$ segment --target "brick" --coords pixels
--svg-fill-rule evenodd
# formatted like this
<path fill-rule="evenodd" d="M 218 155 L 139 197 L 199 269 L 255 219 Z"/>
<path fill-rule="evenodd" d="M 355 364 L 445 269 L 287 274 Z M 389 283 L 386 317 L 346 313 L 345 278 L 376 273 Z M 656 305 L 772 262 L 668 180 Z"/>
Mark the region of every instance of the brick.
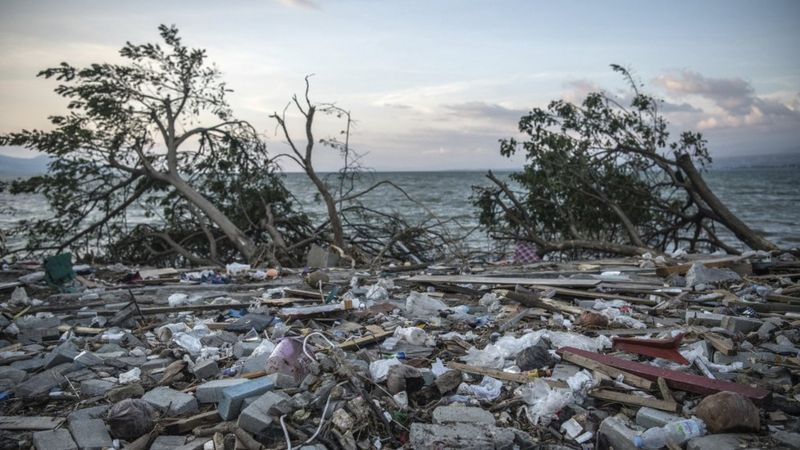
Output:
<path fill-rule="evenodd" d="M 276 378 L 275 374 L 271 375 L 248 381 L 248 382 L 226 388 L 222 390 L 223 398 L 218 407 L 219 413 L 223 420 L 232 420 L 239 416 L 242 408 L 242 403 L 245 398 L 258 396 L 267 392 L 275 388 Z"/>
<path fill-rule="evenodd" d="M 226 388 L 248 382 L 249 380 L 241 378 L 227 378 L 229 379 L 214 380 L 204 383 L 198 386 L 195 392 L 195 395 L 198 402 L 202 404 L 209 403 L 217 403 L 223 400 L 222 391 Z"/>
<path fill-rule="evenodd" d="M 251 433 L 256 434 L 263 432 L 272 424 L 274 414 L 280 414 L 289 412 L 286 408 L 290 400 L 289 396 L 282 392 L 278 391 L 276 392 L 268 392 L 259 397 L 243 410 L 239 416 L 237 426 Z"/>
<path fill-rule="evenodd" d="M 63 429 L 43 431 L 33 433 L 33 442 L 35 450 L 77 450 L 78 448 L 68 430 Z"/>
<path fill-rule="evenodd" d="M 432 413 L 433 423 L 439 424 L 452 423 L 473 423 L 480 424 L 495 425 L 496 421 L 492 413 L 481 408 L 475 407 L 469 407 L 457 405 L 450 405 L 446 406 L 440 406 L 434 409 Z"/>
<path fill-rule="evenodd" d="M 210 378 L 219 374 L 220 370 L 216 360 L 211 359 L 199 361 L 194 367 L 193 370 L 194 375 L 199 379 L 205 379 Z"/>
<path fill-rule="evenodd" d="M 108 391 L 114 387 L 114 383 L 108 381 L 97 379 L 92 379 L 81 382 L 80 387 L 80 391 L 82 395 L 89 397 L 103 396 Z"/>
<path fill-rule="evenodd" d="M 78 420 L 69 422 L 69 429 L 79 449 L 84 450 L 100 450 L 112 446 L 112 439 L 106 428 L 105 422 L 101 419 L 90 419 L 86 420 Z"/>
<path fill-rule="evenodd" d="M 156 408 L 164 413 L 169 417 L 177 416 L 194 412 L 198 409 L 198 405 L 194 396 L 171 389 L 167 387 L 159 387 L 146 393 L 142 398 Z"/>

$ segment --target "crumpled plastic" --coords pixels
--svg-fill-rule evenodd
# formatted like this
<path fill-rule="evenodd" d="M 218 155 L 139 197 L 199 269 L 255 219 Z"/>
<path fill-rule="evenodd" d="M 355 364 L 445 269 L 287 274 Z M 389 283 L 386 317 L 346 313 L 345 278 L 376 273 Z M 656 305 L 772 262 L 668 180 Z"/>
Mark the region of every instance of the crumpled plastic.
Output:
<path fill-rule="evenodd" d="M 486 307 L 489 312 L 496 312 L 503 308 L 496 294 L 492 293 L 488 293 L 483 295 L 479 301 L 479 305 Z"/>
<path fill-rule="evenodd" d="M 191 334 L 183 332 L 179 332 L 174 334 L 172 338 L 172 342 L 177 345 L 183 348 L 192 355 L 196 355 L 200 353 L 203 347 L 201 342 L 199 338 Z"/>
<path fill-rule="evenodd" d="M 378 284 L 373 284 L 375 285 L 370 286 L 365 296 L 366 299 L 376 301 L 385 300 L 389 298 L 389 294 L 387 289 L 382 286 Z"/>
<path fill-rule="evenodd" d="M 440 358 L 436 358 L 434 362 L 431 367 L 431 371 L 437 378 L 447 372 L 449 369 L 445 367 L 442 360 Z"/>
<path fill-rule="evenodd" d="M 545 338 L 549 340 L 554 348 L 569 346 L 589 351 L 596 352 L 611 347 L 612 343 L 608 337 L 602 336 L 592 338 L 575 333 L 555 331 L 542 329 L 524 335 L 518 338 L 511 336 L 504 336 L 500 338 L 493 344 L 489 344 L 481 351 L 472 346 L 461 360 L 470 365 L 500 369 L 504 368 L 506 359 L 513 358 L 525 348 L 536 345 L 541 338 Z"/>
<path fill-rule="evenodd" d="M 570 377 L 566 380 L 567 384 L 574 393 L 584 396 L 588 390 L 598 385 L 598 381 L 593 377 L 591 373 L 586 370 L 581 370 L 581 371 Z"/>
<path fill-rule="evenodd" d="M 464 383 L 460 384 L 457 389 L 457 394 L 470 395 L 481 401 L 490 401 L 495 399 L 500 396 L 503 385 L 501 381 L 488 376 L 484 376 L 480 384 L 476 385 L 472 385 Z"/>
<path fill-rule="evenodd" d="M 394 336 L 399 338 L 410 344 L 419 346 L 424 345 L 427 338 L 426 332 L 420 328 L 416 327 L 397 327 L 394 332 Z"/>
<path fill-rule="evenodd" d="M 541 379 L 537 379 L 532 382 L 519 387 L 514 391 L 515 395 L 521 398 L 527 405 L 525 408 L 527 418 L 535 425 L 540 423 L 547 426 L 554 417 L 556 413 L 562 409 L 573 400 L 573 392 L 568 389 L 552 388 L 548 383 Z"/>
<path fill-rule="evenodd" d="M 428 295 L 416 292 L 411 292 L 406 301 L 406 309 L 408 312 L 418 316 L 436 315 L 441 310 L 448 308 L 448 306 L 440 300 L 429 297 Z"/>
<path fill-rule="evenodd" d="M 402 362 L 395 358 L 389 359 L 382 359 L 371 362 L 369 368 L 370 374 L 374 382 L 380 382 L 385 381 L 388 375 L 389 369 L 393 366 L 402 364 Z"/>

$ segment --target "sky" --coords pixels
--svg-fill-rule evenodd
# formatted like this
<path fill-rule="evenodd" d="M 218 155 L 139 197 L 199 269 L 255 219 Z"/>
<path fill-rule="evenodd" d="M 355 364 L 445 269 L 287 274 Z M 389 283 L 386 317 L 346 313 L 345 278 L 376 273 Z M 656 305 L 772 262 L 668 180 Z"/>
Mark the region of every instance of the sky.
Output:
<path fill-rule="evenodd" d="M 211 1 L 32 1 L 0 0 L 0 133 L 33 128 L 48 128 L 47 116 L 64 112 L 64 101 L 53 92 L 54 82 L 36 78 L 37 71 L 66 61 L 79 67 L 94 62 L 119 61 L 118 50 L 128 41 L 139 43 L 158 41 L 158 24 L 176 24 L 187 46 L 205 48 L 234 92 L 228 97 L 236 115 L 262 131 L 273 154 L 286 149 L 268 114 L 283 110 L 292 95 L 303 90 L 304 76 L 311 73 L 311 100 L 333 103 L 350 111 L 356 122 L 351 137 L 352 148 L 363 154 L 363 165 L 379 170 L 481 170 L 519 167 L 523 159 L 500 157 L 498 140 L 515 135 L 519 118 L 530 109 L 556 99 L 580 100 L 587 92 L 599 89 L 620 93 L 625 83 L 608 68 L 612 62 L 631 68 L 648 92 L 665 99 L 666 113 L 675 130 L 702 130 L 715 157 L 800 151 L 800 1 L 701 1 L 648 2 L 634 1 L 466 1 L 270 0 L 229 2 Z M 323 170 L 335 169 L 339 163 L 333 150 L 319 149 L 317 167 Z M 318 137 L 333 135 L 342 126 L 332 116 L 318 122 Z M 35 155 L 24 149 L 0 147 L 0 154 L 29 157 Z M 290 116 L 294 132 L 300 118 Z"/>

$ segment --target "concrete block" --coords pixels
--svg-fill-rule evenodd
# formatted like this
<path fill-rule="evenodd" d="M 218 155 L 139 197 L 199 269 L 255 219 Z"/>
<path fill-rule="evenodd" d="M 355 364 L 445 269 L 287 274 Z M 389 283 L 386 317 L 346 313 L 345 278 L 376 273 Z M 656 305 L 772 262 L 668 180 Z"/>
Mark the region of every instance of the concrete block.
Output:
<path fill-rule="evenodd" d="M 165 368 L 175 360 L 172 358 L 155 358 L 144 363 L 139 366 L 143 372 L 148 372 L 157 369 Z"/>
<path fill-rule="evenodd" d="M 202 404 L 209 403 L 218 403 L 223 399 L 222 391 L 226 388 L 248 382 L 250 380 L 239 378 L 228 378 L 230 379 L 213 380 L 202 384 L 197 387 L 195 394 L 197 401 Z"/>
<path fill-rule="evenodd" d="M 168 417 L 172 417 L 190 413 L 197 411 L 198 407 L 197 401 L 193 395 L 180 392 L 167 387 L 159 387 L 144 394 L 142 398 L 156 408 L 165 413 Z"/>
<path fill-rule="evenodd" d="M 45 357 L 44 364 L 44 368 L 48 369 L 61 364 L 68 363 L 72 363 L 75 357 L 80 353 L 80 349 L 71 341 L 67 341 L 58 346 Z"/>
<path fill-rule="evenodd" d="M 761 320 L 744 317 L 724 316 L 722 320 L 722 327 L 731 332 L 749 333 L 749 332 L 758 330 L 763 324 Z"/>
<path fill-rule="evenodd" d="M 458 405 L 449 405 L 447 406 L 440 406 L 434 409 L 432 413 L 433 423 L 439 424 L 450 423 L 469 423 L 495 425 L 496 421 L 492 413 L 481 408 L 475 407 L 470 407 Z"/>
<path fill-rule="evenodd" d="M 68 416 L 68 421 L 73 421 L 93 419 L 103 419 L 106 417 L 107 413 L 110 408 L 110 405 L 101 405 L 99 406 L 91 407 L 82 409 L 75 411 Z"/>
<path fill-rule="evenodd" d="M 133 383 L 113 388 L 105 394 L 106 398 L 113 403 L 115 403 L 128 398 L 137 398 L 143 396 L 145 392 L 141 384 L 137 383 Z"/>
<path fill-rule="evenodd" d="M 33 433 L 33 442 L 35 450 L 77 450 L 78 448 L 68 430 L 64 429 L 58 429 L 56 430 L 41 431 Z"/>
<path fill-rule="evenodd" d="M 92 379 L 81 382 L 80 387 L 80 391 L 83 396 L 91 397 L 102 396 L 106 394 L 106 392 L 113 388 L 115 384 L 108 381 L 97 379 Z"/>
<path fill-rule="evenodd" d="M 663 411 L 647 407 L 642 407 L 637 411 L 636 418 L 636 424 L 645 428 L 660 427 L 668 423 L 684 419 L 682 417 Z"/>
<path fill-rule="evenodd" d="M 172 450 L 178 447 L 182 446 L 186 444 L 186 436 L 162 435 L 154 440 L 150 447 L 150 450 Z"/>
<path fill-rule="evenodd" d="M 721 326 L 722 320 L 725 316 L 720 314 L 710 313 L 699 311 L 686 311 L 686 323 L 690 325 L 700 325 L 704 326 L 713 327 Z"/>
<path fill-rule="evenodd" d="M 216 360 L 211 359 L 199 361 L 194 367 L 193 370 L 194 375 L 199 379 L 205 379 L 210 378 L 219 374 L 220 370 Z"/>
<path fill-rule="evenodd" d="M 450 424 L 446 425 L 418 423 L 411 423 L 409 439 L 412 448 L 417 449 L 443 448 L 454 449 L 466 448 L 471 449 L 510 449 L 514 447 L 515 433 L 511 429 L 479 424 L 463 423 Z"/>
<path fill-rule="evenodd" d="M 44 360 L 44 356 L 40 357 L 35 357 L 30 359 L 12 362 L 10 366 L 16 369 L 23 370 L 29 373 L 38 371 L 43 368 Z"/>
<path fill-rule="evenodd" d="M 79 364 L 85 367 L 92 367 L 102 365 L 104 364 L 104 360 L 98 356 L 91 352 L 87 351 L 83 351 L 74 357 L 74 361 Z"/>
<path fill-rule="evenodd" d="M 746 440 L 749 435 L 739 434 L 712 434 L 688 440 L 687 450 L 711 450 L 732 449 L 736 449 L 740 448 L 740 443 Z"/>
<path fill-rule="evenodd" d="M 20 383 L 28 377 L 28 373 L 24 370 L 16 368 L 9 366 L 2 366 L 0 369 L 0 379 L 10 380 L 13 383 Z"/>
<path fill-rule="evenodd" d="M 259 396 L 275 388 L 276 375 L 274 374 L 223 389 L 223 398 L 218 407 L 219 415 L 225 420 L 232 420 L 239 416 L 242 408 L 242 403 L 245 398 Z"/>
<path fill-rule="evenodd" d="M 39 374 L 33 376 L 26 381 L 18 385 L 16 389 L 16 396 L 23 398 L 32 398 L 46 395 L 52 389 L 60 386 L 66 383 L 67 381 L 64 375 L 72 371 L 74 364 L 69 363 L 60 365 Z"/>
<path fill-rule="evenodd" d="M 69 422 L 69 429 L 76 442 L 79 449 L 84 450 L 101 450 L 112 446 L 112 439 L 107 430 L 105 423 L 102 419 L 90 419 L 88 420 L 78 420 Z"/>
<path fill-rule="evenodd" d="M 281 406 L 287 406 L 291 398 L 285 393 L 279 391 L 277 392 L 268 392 L 259 397 L 241 412 L 238 419 L 237 426 L 251 433 L 256 434 L 263 432 L 273 423 L 273 415 L 289 412 L 286 410 L 281 410 Z"/>

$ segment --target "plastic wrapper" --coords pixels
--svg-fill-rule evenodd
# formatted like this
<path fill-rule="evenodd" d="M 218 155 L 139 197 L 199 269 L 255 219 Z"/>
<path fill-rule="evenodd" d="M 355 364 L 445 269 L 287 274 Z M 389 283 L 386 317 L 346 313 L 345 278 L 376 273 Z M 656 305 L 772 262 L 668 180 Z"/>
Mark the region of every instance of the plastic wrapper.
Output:
<path fill-rule="evenodd" d="M 534 382 L 521 386 L 515 390 L 515 395 L 521 398 L 527 404 L 526 408 L 526 415 L 532 424 L 536 425 L 538 424 L 547 425 L 555 417 L 556 413 L 562 409 L 573 400 L 573 392 L 567 389 L 552 388 L 543 379 L 536 379 Z"/>
<path fill-rule="evenodd" d="M 592 375 L 591 373 L 586 370 L 581 370 L 581 371 L 570 377 L 566 381 L 567 384 L 574 393 L 584 396 L 588 390 L 596 386 L 598 383 Z"/>
<path fill-rule="evenodd" d="M 481 401 L 491 401 L 499 397 L 501 393 L 503 385 L 501 381 L 488 376 L 484 376 L 480 384 L 474 385 L 463 383 L 457 388 L 457 394 L 470 395 Z"/>
<path fill-rule="evenodd" d="M 437 358 L 434 362 L 431 367 L 431 371 L 437 378 L 447 372 L 449 369 L 445 367 L 445 366 L 440 358 Z"/>
<path fill-rule="evenodd" d="M 255 348 L 251 354 L 251 357 L 256 356 L 263 354 L 270 354 L 275 350 L 276 345 L 268 339 L 263 339 L 256 348 Z"/>
<path fill-rule="evenodd" d="M 406 301 L 406 309 L 408 312 L 417 316 L 423 316 L 436 315 L 441 310 L 446 309 L 449 307 L 440 300 L 429 297 L 428 295 L 416 292 L 411 292 Z"/>
<path fill-rule="evenodd" d="M 252 267 L 248 264 L 232 263 L 226 265 L 226 270 L 228 274 L 233 275 L 237 275 L 237 274 L 249 271 Z"/>
<path fill-rule="evenodd" d="M 393 366 L 403 364 L 399 360 L 395 358 L 389 359 L 382 359 L 371 362 L 369 366 L 370 374 L 374 382 L 381 382 L 385 381 L 388 375 L 389 369 Z"/>
<path fill-rule="evenodd" d="M 376 301 L 385 300 L 389 298 L 388 290 L 384 287 L 378 284 L 370 286 L 370 287 L 366 294 L 366 299 Z"/>
<path fill-rule="evenodd" d="M 173 343 L 183 348 L 192 355 L 197 355 L 202 351 L 203 346 L 199 338 L 189 333 L 179 332 L 174 335 L 172 339 Z"/>
<path fill-rule="evenodd" d="M 499 369 L 505 368 L 505 360 L 516 357 L 523 349 L 535 345 L 543 338 L 547 338 L 551 343 L 553 348 L 559 348 L 565 346 L 570 346 L 584 350 L 596 352 L 611 347 L 612 343 L 607 336 L 589 337 L 575 333 L 554 331 L 543 329 L 523 335 L 518 338 L 511 336 L 502 336 L 496 343 L 487 345 L 482 351 L 471 347 L 462 359 L 466 364 Z"/>
<path fill-rule="evenodd" d="M 394 335 L 407 342 L 410 344 L 420 346 L 424 345 L 427 338 L 427 333 L 423 330 L 417 327 L 399 327 L 395 329 Z"/>

